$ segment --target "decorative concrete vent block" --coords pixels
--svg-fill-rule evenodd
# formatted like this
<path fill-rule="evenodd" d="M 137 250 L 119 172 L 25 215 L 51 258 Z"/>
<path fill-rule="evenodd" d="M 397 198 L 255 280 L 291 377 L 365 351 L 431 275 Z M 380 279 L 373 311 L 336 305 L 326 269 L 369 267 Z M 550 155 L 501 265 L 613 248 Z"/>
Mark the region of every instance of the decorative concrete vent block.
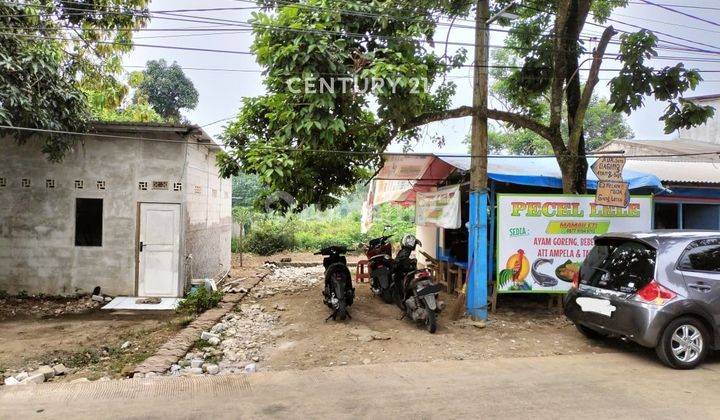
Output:
<path fill-rule="evenodd" d="M 84 189 L 84 180 L 75 180 L 74 183 L 76 189 Z"/>
<path fill-rule="evenodd" d="M 46 188 L 49 189 L 54 189 L 56 185 L 55 180 L 53 179 L 46 179 Z"/>
<path fill-rule="evenodd" d="M 202 187 L 198 185 L 195 185 L 194 188 L 194 193 L 197 194 L 202 194 Z"/>
<path fill-rule="evenodd" d="M 147 181 L 142 181 L 138 182 L 138 189 L 142 191 L 146 191 L 148 189 L 148 185 Z"/>
<path fill-rule="evenodd" d="M 6 187 L 7 185 L 7 179 L 3 177 L 0 177 L 0 187 Z"/>
<path fill-rule="evenodd" d="M 168 182 L 166 181 L 153 181 L 152 184 L 152 189 L 155 190 L 168 190 Z"/>
<path fill-rule="evenodd" d="M 25 178 L 21 179 L 21 187 L 26 188 L 30 188 L 31 186 L 31 180 L 28 178 Z"/>
<path fill-rule="evenodd" d="M 212 194 L 213 198 L 217 198 L 218 194 L 218 190 L 216 189 L 212 189 Z"/>
<path fill-rule="evenodd" d="M 182 184 L 181 182 L 177 182 L 173 184 L 173 190 L 176 191 L 182 191 Z"/>
<path fill-rule="evenodd" d="M 106 188 L 106 181 L 102 180 L 98 180 L 96 184 L 98 190 L 105 190 Z"/>

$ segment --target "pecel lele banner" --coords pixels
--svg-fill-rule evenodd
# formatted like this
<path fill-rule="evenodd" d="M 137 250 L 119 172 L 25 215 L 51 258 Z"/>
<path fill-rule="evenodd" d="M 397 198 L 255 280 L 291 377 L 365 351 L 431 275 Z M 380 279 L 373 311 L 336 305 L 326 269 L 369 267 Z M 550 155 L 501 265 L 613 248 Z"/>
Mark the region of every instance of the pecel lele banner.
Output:
<path fill-rule="evenodd" d="M 609 207 L 594 204 L 595 197 L 590 195 L 545 195 L 499 194 L 497 200 L 497 258 L 496 289 L 498 293 L 564 293 L 570 288 L 573 277 L 593 245 L 593 237 L 610 232 L 624 232 L 650 230 L 652 221 L 653 205 L 651 196 L 636 196 L 631 198 L 627 208 Z"/>

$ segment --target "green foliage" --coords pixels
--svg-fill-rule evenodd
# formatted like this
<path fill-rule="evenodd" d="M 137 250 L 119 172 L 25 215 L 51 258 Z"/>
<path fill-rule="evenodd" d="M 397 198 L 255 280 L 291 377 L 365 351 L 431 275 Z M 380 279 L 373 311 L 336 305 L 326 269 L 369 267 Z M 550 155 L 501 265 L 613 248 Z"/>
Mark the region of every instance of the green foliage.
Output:
<path fill-rule="evenodd" d="M 287 216 L 260 213 L 250 208 L 233 208 L 234 220 L 249 227 L 242 244 L 236 238 L 231 245 L 233 252 L 251 252 L 261 255 L 268 255 L 287 250 L 316 251 L 326 246 L 341 245 L 353 249 L 359 249 L 360 245 L 366 243 L 372 238 L 388 234 L 392 235 L 395 242 L 399 242 L 403 235 L 415 232 L 415 214 L 413 206 L 406 208 L 386 203 L 378 207 L 371 230 L 363 235 L 360 230 L 359 202 L 348 202 L 346 197 L 343 201 L 349 210 L 345 213 L 336 209 L 319 212 L 309 209 L 298 214 Z M 388 231 L 383 230 L 386 225 L 391 226 Z"/>
<path fill-rule="evenodd" d="M 34 0 L 25 2 L 3 2 L 0 6 L 0 114 L 0 124 L 68 131 L 82 131 L 91 115 L 80 83 L 105 83 L 121 70 L 120 54 L 132 48 L 132 30 L 143 25 L 147 20 L 147 0 L 110 0 L 79 2 L 51 2 Z M 47 135 L 42 150 L 52 161 L 59 161 L 74 142 L 72 137 L 60 135 Z M 14 136 L 19 143 L 25 142 L 32 133 L 4 130 L 0 134 Z M 98 13 L 102 10 L 116 10 L 118 7 L 127 13 Z"/>
<path fill-rule="evenodd" d="M 660 118 L 665 124 L 665 132 L 669 134 L 680 128 L 687 128 L 701 124 L 713 116 L 715 111 L 713 107 L 696 105 L 682 99 L 682 94 L 688 90 L 694 90 L 702 79 L 698 70 L 694 69 L 686 69 L 682 63 L 657 69 L 646 65 L 645 61 L 657 56 L 656 48 L 658 39 L 652 32 L 642 30 L 636 33 L 621 35 L 620 56 L 623 66 L 619 75 L 611 80 L 611 95 L 610 102 L 616 112 L 630 113 L 644 104 L 644 97 L 651 96 L 657 100 L 667 102 L 667 106 L 664 115 Z"/>
<path fill-rule="evenodd" d="M 227 126 L 223 137 L 230 149 L 219 161 L 226 177 L 241 170 L 257 175 L 267 188 L 265 196 L 282 190 L 297 199 L 297 212 L 312 203 L 322 210 L 336 205 L 339 197 L 351 190 L 359 180 L 366 179 L 380 162 L 380 155 L 395 136 L 405 141 L 418 138 L 418 130 L 403 130 L 404 123 L 423 113 L 448 108 L 455 85 L 442 79 L 445 73 L 465 60 L 464 50 L 452 57 L 439 56 L 429 51 L 421 40 L 431 39 L 436 27 L 435 13 L 456 14 L 467 12 L 468 5 L 461 2 L 430 1 L 404 2 L 358 2 L 342 0 L 305 0 L 300 5 L 268 1 L 269 13 L 253 13 L 254 39 L 252 47 L 258 63 L 266 69 L 264 82 L 268 94 L 245 99 L 237 118 Z M 374 14 L 397 16 L 412 15 L 414 19 L 376 18 Z M 289 26 L 299 31 L 271 30 L 271 26 Z M 427 80 L 428 91 L 417 85 L 416 80 Z M 384 84 L 370 88 L 373 79 L 383 80 Z M 278 202 L 279 210 L 289 210 L 285 202 Z M 335 85 L 334 89 L 320 89 L 323 83 Z M 342 33 L 358 34 L 362 36 L 337 36 Z M 317 150 L 330 150 L 341 153 L 313 152 Z M 341 8 L 356 13 L 340 13 Z M 306 79 L 311 89 L 304 89 Z M 290 149 L 303 149 L 301 154 Z"/>
<path fill-rule="evenodd" d="M 247 207 L 254 206 L 257 200 L 261 195 L 262 189 L 262 185 L 257 175 L 241 173 L 239 173 L 232 178 L 232 200 L 233 206 Z"/>
<path fill-rule="evenodd" d="M 295 230 L 294 220 L 290 217 L 277 217 L 265 216 L 254 222 L 251 229 L 245 236 L 242 246 L 242 250 L 260 255 L 269 255 L 286 250 L 291 250 L 296 247 Z"/>
<path fill-rule="evenodd" d="M 607 142 L 616 139 L 626 139 L 634 137 L 634 133 L 627 123 L 622 113 L 615 112 L 607 101 L 594 96 L 586 113 L 584 126 L 585 134 L 585 148 L 587 152 L 595 150 Z M 553 154 L 553 149 L 548 141 L 530 130 L 509 128 L 501 130 L 493 129 L 489 131 L 488 145 L 490 153 L 497 154 L 537 155 Z M 563 127 L 567 127 L 567 115 L 564 115 Z M 469 147 L 470 139 L 469 134 L 464 141 Z"/>
<path fill-rule="evenodd" d="M 199 314 L 211 308 L 217 307 L 223 296 L 222 291 L 209 291 L 204 287 L 201 286 L 191 291 L 178 305 L 175 312 L 186 314 Z"/>
<path fill-rule="evenodd" d="M 181 67 L 176 62 L 168 66 L 164 59 L 159 60 L 151 60 L 146 63 L 146 69 L 139 74 L 133 76 L 133 82 L 137 85 L 136 98 L 143 97 L 137 102 L 141 102 L 146 99 L 147 103 L 163 118 L 174 121 L 180 121 L 181 116 L 180 109 L 194 109 L 198 102 L 198 93 L 192 82 L 184 73 Z"/>
<path fill-rule="evenodd" d="M 391 235 L 394 242 L 398 244 L 405 234 L 415 234 L 415 208 L 412 206 L 404 207 L 388 203 L 384 203 L 379 206 L 373 219 L 373 223 L 368 233 L 368 238 L 378 237 L 384 235 Z M 386 226 L 390 226 L 388 230 L 384 230 Z"/>

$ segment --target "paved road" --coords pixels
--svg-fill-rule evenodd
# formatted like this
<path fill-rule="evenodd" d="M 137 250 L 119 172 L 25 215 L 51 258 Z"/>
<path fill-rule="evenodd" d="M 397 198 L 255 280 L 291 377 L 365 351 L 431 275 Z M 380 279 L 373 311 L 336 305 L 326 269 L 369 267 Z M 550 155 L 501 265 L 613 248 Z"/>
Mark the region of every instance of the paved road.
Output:
<path fill-rule="evenodd" d="M 213 418 L 432 418 L 470 418 L 551 419 L 566 418 L 611 419 L 720 418 L 720 363 L 716 360 L 695 371 L 675 371 L 663 367 L 648 355 L 628 354 L 604 354 L 472 361 L 455 361 L 338 367 L 299 371 L 257 373 L 247 376 L 163 378 L 71 384 L 47 384 L 23 387 L 6 387 L 0 391 L 0 418 Z"/>

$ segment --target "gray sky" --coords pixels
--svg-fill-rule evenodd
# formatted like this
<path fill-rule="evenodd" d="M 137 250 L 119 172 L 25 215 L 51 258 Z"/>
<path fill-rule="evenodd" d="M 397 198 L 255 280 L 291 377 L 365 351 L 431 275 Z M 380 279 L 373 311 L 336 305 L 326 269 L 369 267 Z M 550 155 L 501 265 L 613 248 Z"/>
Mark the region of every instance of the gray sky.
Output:
<path fill-rule="evenodd" d="M 202 125 L 233 116 L 238 111 L 242 98 L 260 95 L 264 92 L 261 74 L 252 70 L 261 70 L 251 55 L 244 55 L 137 47 L 123 60 L 128 70 L 136 70 L 133 66 L 143 66 L 147 60 L 163 58 L 170 62 L 175 61 L 183 67 L 216 68 L 251 70 L 247 72 L 203 71 L 186 69 L 186 74 L 191 78 L 199 92 L 199 103 L 196 109 L 185 114 L 192 122 Z M 613 19 L 710 45 L 720 45 L 720 24 L 714 25 L 651 6 L 632 0 L 630 7 L 615 11 Z M 136 43 L 243 51 L 249 51 L 252 40 L 251 33 L 220 33 L 175 37 L 189 32 L 162 32 L 144 31 L 135 36 Z M 447 141 L 441 151 L 429 140 L 423 140 L 413 148 L 418 152 L 462 153 L 467 149 L 461 142 L 469 131 L 470 118 L 431 124 L 424 129 L 425 138 L 435 135 L 443 136 Z M 657 120 L 663 113 L 664 105 L 647 99 L 645 107 L 632 114 L 628 120 L 638 139 L 665 139 L 675 137 L 663 134 L 662 123 Z M 153 11 L 195 8 L 252 7 L 253 3 L 243 1 L 221 0 L 206 1 L 190 0 L 153 0 L 151 6 Z M 458 91 L 453 102 L 454 106 L 471 105 L 471 67 L 451 72 L 451 76 L 458 85 Z M 210 12 L 186 12 L 190 15 L 246 21 L 253 10 L 231 10 Z M 720 73 L 703 73 L 704 81 L 691 96 L 711 94 L 720 92 Z M 655 60 L 652 65 L 660 67 L 682 61 L 689 67 L 704 70 L 720 70 L 720 63 L 680 60 Z M 152 29 L 201 27 L 209 25 L 176 21 L 153 19 L 148 27 Z M 713 22 L 720 22 L 720 10 L 677 8 L 682 11 Z M 651 0 L 656 3 L 669 3 L 720 8 L 718 0 Z M 452 41 L 473 42 L 472 30 L 455 28 L 449 36 Z M 660 55 L 719 59 L 718 55 L 659 50 Z M 224 121 L 205 127 L 210 134 L 217 135 L 223 130 Z M 609 94 L 606 80 L 601 80 L 595 91 L 606 98 Z M 619 68 L 619 62 L 606 57 L 602 68 Z M 502 44 L 502 35 L 493 31 L 490 45 Z M 588 35 L 601 33 L 602 28 L 587 25 L 585 31 Z M 636 28 L 608 21 L 618 29 L 632 31 Z M 435 39 L 444 41 L 446 32 L 441 26 Z M 601 72 L 601 78 L 607 79 L 613 76 L 614 72 Z M 674 39 L 674 42 L 693 46 L 692 42 Z M 607 52 L 617 52 L 616 46 L 610 46 Z M 668 36 L 658 35 L 662 39 L 672 40 Z M 438 45 L 441 55 L 445 45 Z M 144 38 L 172 36 L 165 38 Z"/>

